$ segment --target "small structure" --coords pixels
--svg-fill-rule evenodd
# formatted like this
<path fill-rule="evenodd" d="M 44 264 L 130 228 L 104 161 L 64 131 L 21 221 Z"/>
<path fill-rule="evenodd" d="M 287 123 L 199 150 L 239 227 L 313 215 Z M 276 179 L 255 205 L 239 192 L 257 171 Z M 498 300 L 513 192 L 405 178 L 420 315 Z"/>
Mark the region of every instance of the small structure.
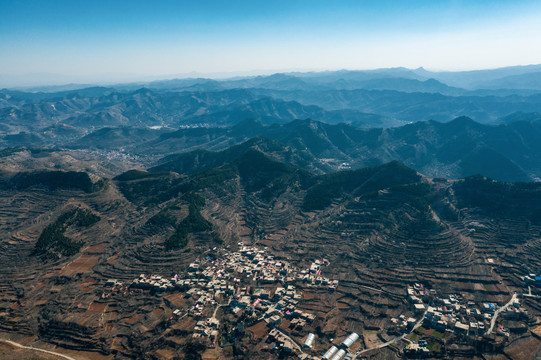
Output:
<path fill-rule="evenodd" d="M 357 333 L 353 332 L 342 342 L 341 346 L 345 348 L 349 348 L 355 341 L 359 339 L 359 335 Z"/>
<path fill-rule="evenodd" d="M 315 338 L 315 334 L 311 333 L 309 333 L 307 338 L 304 344 L 304 347 L 311 349 L 313 344 L 313 342 Z"/>
<path fill-rule="evenodd" d="M 495 311 L 495 305 L 491 303 L 487 303 L 483 304 L 483 309 L 485 313 L 493 314 Z"/>
<path fill-rule="evenodd" d="M 455 325 L 455 333 L 458 335 L 467 335 L 469 328 L 469 326 L 460 322 L 457 322 Z"/>
<path fill-rule="evenodd" d="M 331 360 L 341 360 L 343 358 L 346 353 L 347 352 L 343 349 L 340 350 L 335 354 Z"/>
<path fill-rule="evenodd" d="M 423 357 L 429 354 L 429 350 L 426 344 L 427 343 L 422 344 L 414 343 L 410 343 L 405 347 L 404 351 L 406 355 L 421 356 Z"/>
<path fill-rule="evenodd" d="M 281 317 L 278 315 L 274 315 L 270 317 L 269 321 L 269 325 L 272 326 L 276 326 L 280 324 L 281 322 Z"/>
<path fill-rule="evenodd" d="M 409 330 L 413 329 L 417 321 L 415 318 L 410 317 L 410 318 L 407 319 L 407 326 L 408 330 Z"/>
<path fill-rule="evenodd" d="M 330 360 L 332 356 L 336 353 L 337 353 L 338 349 L 337 347 L 333 345 L 323 356 L 323 359 L 328 360 Z"/>
<path fill-rule="evenodd" d="M 116 279 L 108 279 L 105 285 L 108 286 L 112 286 L 110 287 L 116 286 L 120 286 L 124 284 Z"/>

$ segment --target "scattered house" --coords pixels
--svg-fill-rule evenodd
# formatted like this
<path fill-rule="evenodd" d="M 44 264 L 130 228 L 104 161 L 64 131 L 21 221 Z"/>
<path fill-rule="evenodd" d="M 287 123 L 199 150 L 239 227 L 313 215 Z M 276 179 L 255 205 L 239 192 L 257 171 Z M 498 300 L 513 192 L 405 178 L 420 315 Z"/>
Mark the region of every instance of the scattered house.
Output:
<path fill-rule="evenodd" d="M 293 343 L 287 339 L 281 344 L 282 351 L 286 352 L 287 353 L 291 353 L 295 347 Z"/>
<path fill-rule="evenodd" d="M 214 318 L 209 318 L 207 321 L 207 325 L 212 328 L 219 328 L 220 322 L 218 319 Z"/>
<path fill-rule="evenodd" d="M 408 330 L 414 329 L 413 328 L 417 322 L 418 321 L 414 318 L 411 317 L 407 319 L 407 326 Z"/>
<path fill-rule="evenodd" d="M 302 319 L 296 318 L 290 322 L 290 328 L 294 329 L 301 330 L 306 326 L 306 321 Z"/>
<path fill-rule="evenodd" d="M 242 296 L 238 301 L 238 307 L 242 308 L 246 308 L 249 304 L 250 306 L 250 297 L 248 296 Z"/>
<path fill-rule="evenodd" d="M 430 351 L 429 351 L 427 343 L 425 341 L 423 344 L 417 343 L 411 342 L 413 343 L 410 343 L 405 347 L 404 352 L 406 355 L 415 356 L 419 356 L 423 357 L 428 355 Z"/>
<path fill-rule="evenodd" d="M 272 341 L 277 341 L 280 337 L 282 335 L 277 329 L 273 328 L 269 333 L 269 339 Z"/>
<path fill-rule="evenodd" d="M 188 270 L 190 272 L 195 272 L 199 270 L 199 264 L 194 262 L 189 265 Z"/>
<path fill-rule="evenodd" d="M 421 303 L 417 303 L 415 304 L 414 305 L 414 310 L 416 314 L 420 314 L 424 312 L 425 310 L 425 306 Z"/>
<path fill-rule="evenodd" d="M 106 286 L 110 286 L 112 287 L 117 286 L 121 286 L 124 284 L 116 279 L 108 279 L 105 285 Z"/>
<path fill-rule="evenodd" d="M 441 332 L 450 331 L 461 336 L 481 336 L 485 334 L 486 326 L 493 316 L 498 306 L 492 303 L 482 303 L 479 309 L 474 301 L 467 301 L 459 294 L 453 294 L 446 297 L 438 297 L 436 292 L 425 289 L 423 300 L 432 305 L 426 307 L 423 324 L 427 328 L 433 328 Z M 515 301 L 512 306 L 507 308 L 501 315 L 504 319 L 515 320 L 522 320 L 528 318 L 527 312 L 520 307 L 520 301 Z M 391 322 L 396 325 L 396 330 L 402 330 L 405 317 L 401 314 L 400 319 L 391 319 Z M 407 297 L 411 301 L 413 296 L 418 295 L 414 287 L 408 286 Z M 414 298 L 414 309 L 417 314 L 426 306 L 425 305 L 416 303 Z M 410 318 L 407 322 L 409 330 L 414 319 Z M 503 330 L 504 337 L 506 332 Z"/>
<path fill-rule="evenodd" d="M 478 335 L 478 326 L 477 322 L 470 322 L 469 327 L 469 336 Z"/>
<path fill-rule="evenodd" d="M 509 337 L 509 332 L 505 330 L 503 326 L 500 324 L 497 329 L 496 331 L 497 335 L 508 337 Z"/>
<path fill-rule="evenodd" d="M 278 315 L 272 315 L 268 320 L 269 325 L 272 326 L 278 326 L 281 322 L 281 317 Z"/>
<path fill-rule="evenodd" d="M 447 322 L 443 320 L 438 320 L 434 326 L 435 329 L 441 332 L 444 332 L 447 328 Z M 455 325 L 456 327 L 456 324 Z"/>
<path fill-rule="evenodd" d="M 493 314 L 495 311 L 495 305 L 491 303 L 484 303 L 483 305 L 483 309 L 485 313 Z"/>
<path fill-rule="evenodd" d="M 460 322 L 456 322 L 455 327 L 455 333 L 458 335 L 462 335 L 464 336 L 468 334 L 469 326 Z"/>

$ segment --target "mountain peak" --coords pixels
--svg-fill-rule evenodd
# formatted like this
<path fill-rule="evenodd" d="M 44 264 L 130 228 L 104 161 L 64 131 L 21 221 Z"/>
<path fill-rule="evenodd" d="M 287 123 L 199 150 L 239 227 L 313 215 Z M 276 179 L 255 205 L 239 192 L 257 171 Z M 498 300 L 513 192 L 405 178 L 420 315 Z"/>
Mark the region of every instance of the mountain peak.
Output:
<path fill-rule="evenodd" d="M 457 125 L 461 126 L 470 125 L 480 125 L 480 124 L 469 117 L 467 116 L 460 116 L 450 121 L 449 124 Z"/>

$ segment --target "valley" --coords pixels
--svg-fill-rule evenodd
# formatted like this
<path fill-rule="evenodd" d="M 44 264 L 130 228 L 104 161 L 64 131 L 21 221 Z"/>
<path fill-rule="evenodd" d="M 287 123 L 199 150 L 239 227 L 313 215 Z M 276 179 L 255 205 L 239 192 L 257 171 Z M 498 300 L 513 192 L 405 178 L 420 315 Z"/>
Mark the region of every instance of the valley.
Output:
<path fill-rule="evenodd" d="M 410 351 L 407 344 L 426 340 L 431 357 L 492 356 L 514 353 L 515 343 L 538 353 L 541 346 L 537 331 L 540 309 L 537 282 L 526 283 L 523 276 L 540 273 L 539 185 L 502 184 L 480 176 L 458 180 L 430 179 L 396 162 L 370 168 L 317 175 L 279 161 L 280 152 L 257 141 L 200 158 L 196 169 L 172 174 L 159 167 L 152 171 L 126 172 L 111 179 L 103 169 L 122 169 L 118 159 L 93 168 L 82 158 L 77 167 L 90 169 L 91 187 L 79 188 L 47 179 L 56 176 L 54 170 L 23 187 L 14 182 L 24 177 L 4 173 L 2 188 L 2 274 L 0 282 L 0 329 L 3 339 L 81 359 L 135 358 L 143 354 L 153 359 L 198 356 L 205 358 L 243 357 L 252 359 L 294 356 L 318 358 L 332 346 L 338 346 L 352 332 L 360 336 L 347 351 L 357 358 L 399 358 Z M 415 285 L 431 291 L 418 297 L 427 312 L 449 296 L 459 296 L 464 305 L 481 307 L 487 303 L 504 306 L 515 292 L 520 300 L 516 309 L 523 315 L 498 317 L 495 322 L 498 333 L 474 334 L 472 328 L 463 335 L 454 330 L 434 330 L 434 325 L 427 325 L 408 297 L 408 288 Z M 78 208 L 100 219 L 87 225 L 67 219 L 62 235 L 82 245 L 74 255 L 63 255 L 50 246 L 41 255 L 34 250 L 45 227 Z M 415 330 L 398 326 L 401 317 L 421 322 Z M 499 211 L 501 204 L 513 201 L 522 211 Z M 171 158 L 168 167 L 189 165 L 181 158 Z M 302 347 L 309 333 L 316 335 L 311 348 Z M 167 243 L 174 235 L 184 240 L 168 249 Z M 52 152 L 38 160 L 44 164 L 59 155 Z M 195 225 L 200 217 L 210 225 L 202 227 Z M 17 152 L 3 159 L 7 165 Z M 469 322 L 458 310 L 456 317 Z M 487 320 L 477 320 L 487 329 Z M 404 334 L 405 340 L 391 340 Z"/>

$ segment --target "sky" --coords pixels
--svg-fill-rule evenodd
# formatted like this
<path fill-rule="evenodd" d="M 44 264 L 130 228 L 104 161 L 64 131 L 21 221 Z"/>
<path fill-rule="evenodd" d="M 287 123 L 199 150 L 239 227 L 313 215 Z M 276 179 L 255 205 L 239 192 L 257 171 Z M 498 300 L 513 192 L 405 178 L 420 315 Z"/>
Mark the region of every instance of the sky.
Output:
<path fill-rule="evenodd" d="M 101 82 L 158 78 L 206 76 L 215 78 L 289 71 L 314 71 L 348 69 L 370 69 L 391 67 L 424 68 L 431 70 L 466 70 L 541 63 L 541 1 L 477 0 L 307 0 L 267 1 L 221 0 L 204 1 L 72 0 L 22 1 L 0 0 L 0 86 L 44 82 Z"/>

